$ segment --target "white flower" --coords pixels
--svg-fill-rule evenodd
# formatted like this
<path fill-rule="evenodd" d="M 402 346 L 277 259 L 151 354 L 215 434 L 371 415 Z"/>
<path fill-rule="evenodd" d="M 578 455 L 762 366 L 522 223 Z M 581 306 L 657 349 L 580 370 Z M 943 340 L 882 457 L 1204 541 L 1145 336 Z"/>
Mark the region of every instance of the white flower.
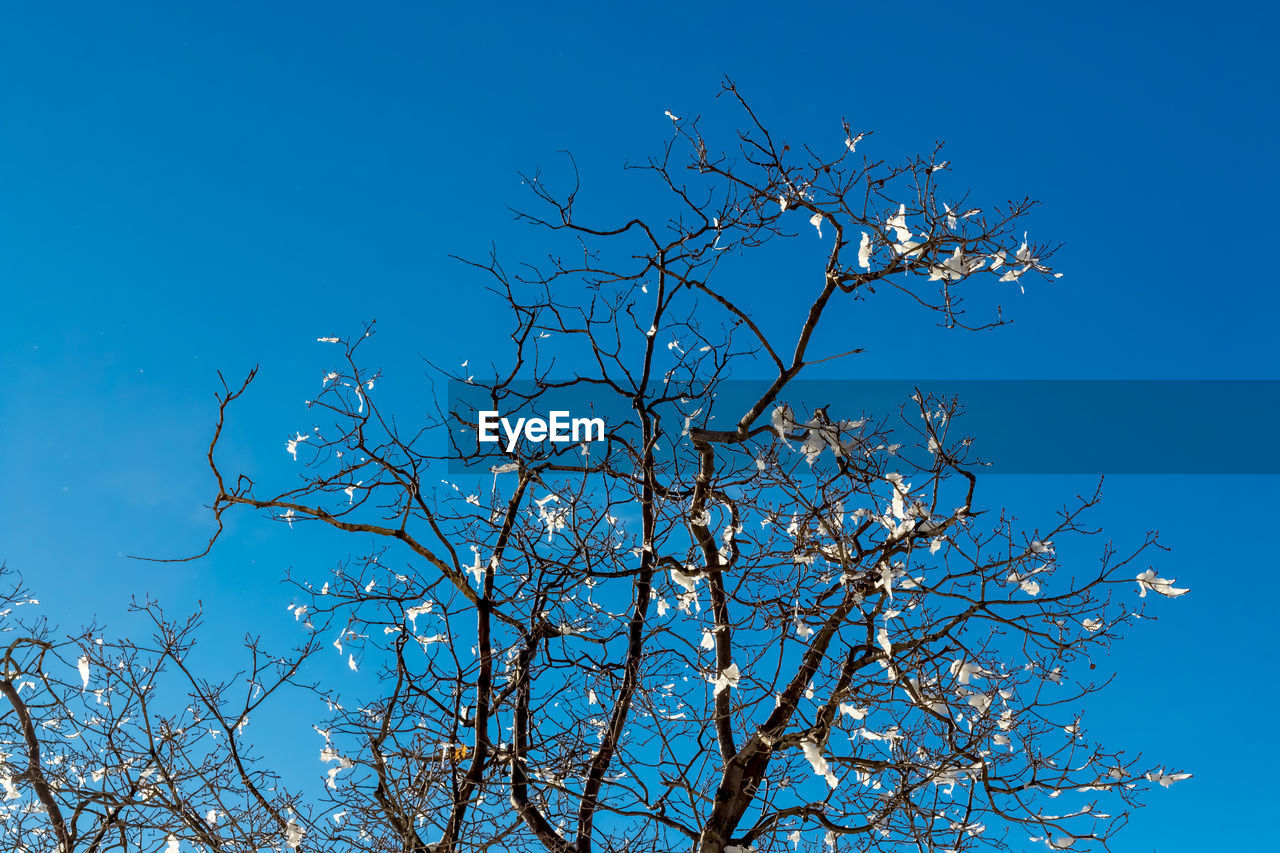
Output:
<path fill-rule="evenodd" d="M 1014 258 L 1021 263 L 1032 265 L 1038 265 L 1039 259 L 1031 255 L 1027 241 L 1026 232 L 1024 232 L 1024 239 Z"/>
<path fill-rule="evenodd" d="M 794 417 L 793 411 L 789 405 L 784 404 L 779 406 L 775 407 L 771 415 L 771 424 L 780 437 L 785 438 L 787 434 L 797 427 Z"/>
<path fill-rule="evenodd" d="M 814 769 L 814 773 L 825 778 L 830 787 L 835 788 L 839 784 L 839 780 L 830 769 L 828 762 L 822 754 L 820 746 L 812 740 L 801 741 L 801 747 L 805 757 Z"/>
<path fill-rule="evenodd" d="M 930 267 L 929 281 L 945 280 L 952 281 L 958 280 L 982 268 L 986 264 L 986 259 L 975 257 L 966 257 L 961 248 L 957 245 L 952 256 L 941 263 Z"/>
<path fill-rule="evenodd" d="M 959 659 L 952 661 L 949 671 L 951 675 L 956 676 L 958 684 L 964 685 L 969 684 L 971 678 L 983 678 L 989 675 L 980 665 Z"/>
<path fill-rule="evenodd" d="M 472 548 L 474 555 L 474 564 L 463 569 L 471 575 L 475 583 L 479 584 L 483 582 L 485 574 L 485 568 L 482 561 L 478 547 L 473 545 Z"/>
<path fill-rule="evenodd" d="M 870 236 L 866 232 L 862 232 L 858 255 L 858 263 L 864 269 L 870 269 L 870 259 L 872 252 L 872 245 Z"/>
<path fill-rule="evenodd" d="M 893 247 L 895 252 L 906 257 L 918 257 L 923 253 L 925 244 L 922 242 L 908 239 L 897 243 Z"/>
<path fill-rule="evenodd" d="M 1136 577 L 1140 592 L 1140 597 L 1145 597 L 1148 590 L 1155 592 L 1168 597 L 1176 597 L 1189 592 L 1189 588 L 1176 588 L 1172 586 L 1176 579 L 1166 579 L 1157 577 L 1154 570 L 1149 569 Z"/>
<path fill-rule="evenodd" d="M 851 704 L 841 703 L 837 707 L 841 714 L 848 715 L 853 719 L 859 721 L 864 719 L 868 711 L 868 708 L 858 708 Z"/>
<path fill-rule="evenodd" d="M 291 454 L 295 462 L 297 458 L 297 444 L 308 440 L 309 436 L 297 432 L 295 438 L 289 439 L 286 443 L 286 451 Z"/>
<path fill-rule="evenodd" d="M 416 618 L 421 615 L 432 612 L 434 606 L 434 602 L 430 600 L 424 600 L 421 604 L 408 608 L 404 610 L 404 616 L 407 621 L 411 623 L 413 630 L 416 630 Z"/>
<path fill-rule="evenodd" d="M 993 699 L 989 696 L 981 693 L 973 693 L 968 696 L 966 701 L 975 709 L 978 716 L 986 715 Z"/>
<path fill-rule="evenodd" d="M 897 242 L 902 243 L 909 240 L 911 236 L 911 232 L 907 229 L 905 218 L 905 204 L 900 204 L 899 212 L 894 216 L 890 217 L 886 222 L 886 227 L 893 229 L 895 232 Z"/>
<path fill-rule="evenodd" d="M 1164 787 L 1171 787 L 1174 782 L 1181 781 L 1192 777 L 1192 773 L 1179 773 L 1165 774 L 1162 768 L 1149 772 L 1144 776 L 1150 781 L 1159 784 Z"/>
<path fill-rule="evenodd" d="M 673 581 L 677 584 L 684 588 L 687 592 L 692 593 L 696 591 L 696 585 L 700 578 L 686 574 L 678 569 L 672 568 L 670 572 Z"/>
<path fill-rule="evenodd" d="M 305 829 L 291 820 L 287 824 L 285 830 L 284 846 L 287 846 L 291 850 L 297 850 L 306 831 Z"/>
<path fill-rule="evenodd" d="M 1008 576 L 1006 580 L 1011 583 L 1017 583 L 1021 589 L 1029 595 L 1033 597 L 1039 594 L 1040 590 L 1040 586 L 1038 582 L 1032 579 L 1033 572 L 1021 574 L 1017 572 L 1011 572 Z"/>
<path fill-rule="evenodd" d="M 327 772 L 328 780 L 326 784 L 331 788 L 336 789 L 336 776 L 342 770 L 354 767 L 353 760 L 339 754 L 331 747 L 327 747 L 321 751 L 320 760 L 323 762 L 336 762 L 336 766 L 330 768 Z"/>
<path fill-rule="evenodd" d="M 708 677 L 707 680 L 714 685 L 714 695 L 717 696 L 724 690 L 729 687 L 737 687 L 740 680 L 740 673 L 737 665 L 734 662 L 727 667 L 714 678 Z"/>
<path fill-rule="evenodd" d="M 1011 282 L 1016 281 L 1023 273 L 1027 271 L 1027 266 L 1019 269 L 1011 269 L 1002 275 L 998 282 Z M 1023 288 L 1023 292 L 1025 292 L 1025 288 Z"/>
<path fill-rule="evenodd" d="M 886 657 L 892 657 L 892 645 L 889 638 L 888 633 L 885 627 L 880 627 L 877 632 L 876 637 L 877 642 L 884 652 Z"/>

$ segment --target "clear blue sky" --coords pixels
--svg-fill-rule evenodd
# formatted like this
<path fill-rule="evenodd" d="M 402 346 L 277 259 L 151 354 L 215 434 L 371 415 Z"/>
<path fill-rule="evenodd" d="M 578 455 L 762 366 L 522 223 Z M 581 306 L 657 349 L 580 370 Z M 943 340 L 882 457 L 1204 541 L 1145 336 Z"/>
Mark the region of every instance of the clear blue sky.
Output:
<path fill-rule="evenodd" d="M 127 560 L 126 553 L 172 556 L 198 550 L 208 535 L 212 484 L 203 465 L 219 368 L 234 378 L 260 362 L 263 376 L 236 415 L 227 455 L 248 472 L 288 474 L 284 437 L 310 425 L 301 403 L 315 392 L 331 355 L 315 337 L 354 334 L 366 319 L 379 321 L 373 356 L 407 411 L 426 402 L 419 355 L 446 363 L 500 352 L 502 324 L 489 325 L 480 281 L 447 255 L 483 255 L 492 241 L 509 260 L 538 255 L 539 235 L 514 225 L 504 205 L 521 200 L 518 171 L 556 165 L 559 148 L 576 153 L 589 203 L 606 212 L 652 191 L 621 163 L 642 160 L 671 133 L 664 111 L 713 114 L 720 77 L 732 75 L 760 114 L 789 141 L 840 145 L 840 117 L 877 134 L 864 144 L 893 159 L 948 139 L 949 186 L 973 189 L 974 203 L 1033 195 L 1045 203 L 1031 221 L 1037 236 L 1067 242 L 1055 265 L 1066 277 L 1005 302 L 1015 325 L 983 335 L 944 333 L 867 310 L 847 314 L 849 341 L 868 348 L 848 376 L 983 378 L 1279 378 L 1273 341 L 1279 302 L 1270 233 L 1277 179 L 1273 8 L 1263 4 L 1027 4 L 582 4 L 533 9 L 493 2 L 480 11 L 430 10 L 425 4 L 229 3 L 182 11 L 173 4 L 7 4 L 0 12 L 0 358 L 5 367 L 0 416 L 7 482 L 0 492 L 0 558 L 25 574 L 53 618 L 71 625 L 94 613 L 117 625 L 130 595 L 151 592 L 177 611 L 204 601 L 213 642 L 231 641 L 250 627 L 290 629 L 281 574 L 291 566 L 315 576 L 361 545 L 240 516 L 214 555 L 198 563 L 165 565 Z M 1141 625 L 1110 659 L 1122 677 L 1086 714 L 1093 733 L 1196 773 L 1195 779 L 1154 793 L 1113 850 L 1276 849 L 1263 817 L 1276 803 L 1275 603 L 1259 581 L 1275 569 L 1269 494 L 1277 478 L 1160 476 L 1111 479 L 1098 521 L 1122 542 L 1157 527 L 1173 548 L 1160 570 L 1194 592 L 1156 605 L 1160 622 Z M 1091 482 L 1081 478 L 1007 478 L 1012 501 L 1049 510 Z"/>

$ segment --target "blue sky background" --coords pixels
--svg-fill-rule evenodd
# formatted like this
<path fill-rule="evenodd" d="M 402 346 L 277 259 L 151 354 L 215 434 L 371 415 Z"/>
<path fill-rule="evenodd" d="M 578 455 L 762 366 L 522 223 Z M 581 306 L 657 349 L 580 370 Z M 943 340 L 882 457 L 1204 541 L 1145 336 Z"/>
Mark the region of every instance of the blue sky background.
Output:
<path fill-rule="evenodd" d="M 251 630 L 290 631 L 281 574 L 290 567 L 315 577 L 363 544 L 239 514 L 212 557 L 190 564 L 138 563 L 124 555 L 178 556 L 203 547 L 213 487 L 202 460 L 213 420 L 217 369 L 237 378 L 257 363 L 262 377 L 233 418 L 227 456 L 247 472 L 288 475 L 284 438 L 311 425 L 304 408 L 334 356 L 315 337 L 356 334 L 365 320 L 379 321 L 371 355 L 406 412 L 426 402 L 420 355 L 444 363 L 500 357 L 505 323 L 490 323 L 481 280 L 447 255 L 483 256 L 492 242 L 511 261 L 539 255 L 541 234 L 514 224 L 505 206 L 522 200 L 518 171 L 559 167 L 558 149 L 575 152 L 590 205 L 623 216 L 628 201 L 652 199 L 653 185 L 619 167 L 654 152 L 672 131 L 663 111 L 708 115 L 708 131 L 727 127 L 713 95 L 727 73 L 784 139 L 839 148 L 841 117 L 876 134 L 863 145 L 893 160 L 946 141 L 954 168 L 945 183 L 980 204 L 1031 195 L 1045 202 L 1030 221 L 1034 236 L 1067 242 L 1055 262 L 1063 280 L 1001 295 L 1014 325 L 985 334 L 945 332 L 860 305 L 837 318 L 867 354 L 843 366 L 849 378 L 1279 378 L 1272 341 L 1279 303 L 1269 230 L 1276 185 L 1272 8 L 1259 4 L 924 4 L 581 4 L 532 9 L 497 3 L 472 12 L 417 4 L 227 3 L 195 11 L 166 4 L 76 4 L 0 8 L 0 364 L 0 440 L 7 449 L 0 513 L 0 559 L 24 573 L 52 618 L 71 626 L 94 614 L 121 626 L 128 597 L 150 591 L 176 611 L 204 602 L 211 647 Z M 1275 476 L 1111 478 L 1096 520 L 1122 543 L 1157 528 L 1173 547 L 1160 572 L 1193 589 L 1112 652 L 1118 682 L 1086 711 L 1091 733 L 1195 773 L 1195 780 L 1155 791 L 1113 850 L 1277 849 L 1265 819 L 1276 799 L 1275 604 L 1265 580 L 1275 567 L 1269 495 Z M 1034 522 L 1093 481 L 1081 477 L 1002 477 L 987 490 Z M 767 299 L 772 280 L 744 281 Z"/>

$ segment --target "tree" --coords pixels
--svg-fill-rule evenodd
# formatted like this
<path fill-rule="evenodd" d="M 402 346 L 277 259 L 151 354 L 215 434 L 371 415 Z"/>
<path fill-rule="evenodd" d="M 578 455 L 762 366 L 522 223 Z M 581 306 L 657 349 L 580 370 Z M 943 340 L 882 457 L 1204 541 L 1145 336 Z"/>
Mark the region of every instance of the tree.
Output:
<path fill-rule="evenodd" d="M 513 353 L 489 379 L 467 370 L 430 422 L 405 429 L 379 404 L 379 379 L 360 359 L 372 327 L 350 340 L 323 338 L 343 354 L 310 407 L 326 424 L 286 442 L 304 472 L 294 486 L 274 492 L 220 468 L 217 450 L 229 410 L 254 379 L 223 389 L 210 453 L 218 527 L 234 507 L 253 507 L 291 525 L 315 522 L 386 543 L 320 582 L 294 581 L 304 642 L 282 658 L 250 646 L 247 671 L 213 682 L 185 668 L 197 620 L 171 625 L 152 601 L 138 605 L 157 628 L 150 646 L 103 642 L 96 628 L 58 641 L 46 626 L 31 626 L 5 655 L 3 738 L 12 818 L 0 824 L 13 849 L 168 849 L 426 850 L 691 851 L 1020 848 L 1026 837 L 1055 849 L 1105 846 L 1143 790 L 1184 778 L 1087 739 L 1080 701 L 1100 688 L 1095 660 L 1132 620 L 1132 593 L 1182 594 L 1142 561 L 1160 546 L 1152 533 L 1125 552 L 1106 544 L 1096 567 L 1059 564 L 1057 549 L 1095 532 L 1083 520 L 1100 495 L 1080 496 L 1047 525 L 1027 531 L 990 507 L 959 402 L 918 390 L 895 419 L 840 401 L 805 411 L 790 397 L 806 368 L 847 353 L 818 352 L 815 339 L 837 300 L 870 301 L 889 289 L 948 327 L 986 328 L 963 310 L 970 293 L 1050 277 L 1053 248 L 1017 237 L 1030 200 L 980 210 L 942 194 L 940 149 L 897 166 L 867 158 L 850 126 L 836 155 L 779 143 L 729 82 L 723 92 L 746 116 L 733 153 L 717 153 L 692 121 L 672 116 L 672 141 L 643 168 L 669 191 L 670 211 L 594 222 L 579 213 L 577 180 L 558 193 L 539 175 L 526 176 L 534 206 L 516 214 L 565 247 L 512 276 L 496 257 L 471 263 L 511 313 Z M 324 793 L 287 793 L 245 744 L 244 720 L 271 696 L 289 688 L 323 696 L 333 713 L 316 726 L 324 738 Z M 611 412 L 599 441 L 482 443 L 480 412 L 546 412 L 574 393 Z M 803 300 L 800 326 L 780 335 L 778 305 L 745 303 L 735 286 L 756 251 L 820 239 L 825 254 L 778 289 L 777 302 Z M 333 685 L 304 682 L 301 665 L 332 644 L 352 667 L 379 672 L 379 693 L 351 702 Z M 184 684 L 187 698 L 162 714 L 152 693 L 167 680 Z M 731 378 L 751 372 L 766 378 L 754 387 Z M 471 472 L 440 481 L 441 465 Z"/>

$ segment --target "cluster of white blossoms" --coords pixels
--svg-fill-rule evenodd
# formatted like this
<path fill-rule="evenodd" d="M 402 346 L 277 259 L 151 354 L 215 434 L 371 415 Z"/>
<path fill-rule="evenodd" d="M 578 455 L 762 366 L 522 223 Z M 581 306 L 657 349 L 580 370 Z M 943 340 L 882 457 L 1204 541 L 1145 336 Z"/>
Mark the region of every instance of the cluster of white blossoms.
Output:
<path fill-rule="evenodd" d="M 1012 252 L 1002 249 L 990 254 L 966 252 L 963 244 L 955 246 L 950 256 L 928 265 L 929 281 L 957 281 L 984 269 L 1000 275 L 999 282 L 1017 282 L 1025 274 L 1033 270 L 1045 273 L 1051 272 L 1033 252 L 1025 232 L 1019 249 Z M 906 204 L 902 203 L 896 213 L 889 216 L 883 223 L 885 235 L 892 231 L 892 242 L 888 243 L 896 260 L 921 258 L 935 237 L 930 233 L 913 233 L 907 221 Z M 813 198 L 811 187 L 804 185 L 778 197 L 780 213 Z M 858 248 L 858 264 L 861 269 L 871 270 L 876 241 L 872 235 L 863 230 Z M 961 222 L 981 213 L 981 209 L 975 208 L 960 212 L 943 203 L 944 219 L 947 230 L 953 232 L 957 230 Z M 819 238 L 823 236 L 821 228 L 828 216 L 821 212 L 813 212 L 809 219 Z M 851 152 L 865 134 L 860 134 L 855 138 L 846 139 L 846 144 Z M 1060 278 L 1063 273 L 1053 273 L 1054 278 Z M 929 170 L 946 167 L 945 163 Z"/>
<path fill-rule="evenodd" d="M 783 443 L 790 449 L 789 436 L 795 431 L 805 430 L 800 449 L 812 466 L 825 450 L 830 449 L 837 458 L 848 458 L 858 451 L 867 451 L 861 435 L 857 433 L 866 423 L 866 419 L 832 421 L 817 415 L 804 423 L 795 420 L 794 411 L 788 403 L 775 407 L 771 414 L 771 425 Z"/>

